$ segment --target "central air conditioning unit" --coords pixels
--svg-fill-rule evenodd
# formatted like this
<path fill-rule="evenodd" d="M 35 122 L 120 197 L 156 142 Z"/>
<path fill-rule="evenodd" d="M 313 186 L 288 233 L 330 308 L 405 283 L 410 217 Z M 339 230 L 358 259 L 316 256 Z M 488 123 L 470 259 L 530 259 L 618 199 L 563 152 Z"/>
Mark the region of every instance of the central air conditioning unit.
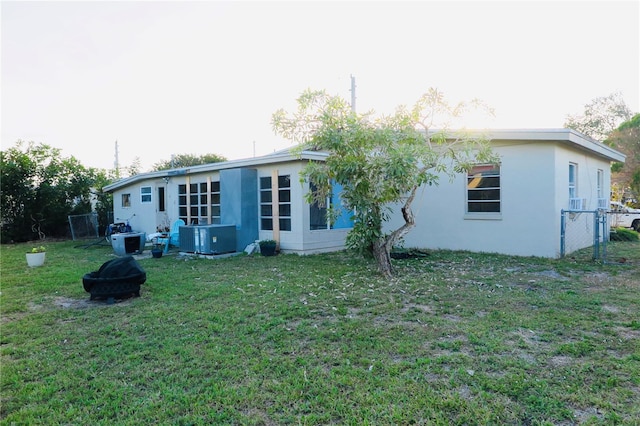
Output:
<path fill-rule="evenodd" d="M 234 252 L 236 251 L 236 225 L 188 225 L 179 227 L 179 236 L 180 250 L 185 252 L 210 255 Z"/>

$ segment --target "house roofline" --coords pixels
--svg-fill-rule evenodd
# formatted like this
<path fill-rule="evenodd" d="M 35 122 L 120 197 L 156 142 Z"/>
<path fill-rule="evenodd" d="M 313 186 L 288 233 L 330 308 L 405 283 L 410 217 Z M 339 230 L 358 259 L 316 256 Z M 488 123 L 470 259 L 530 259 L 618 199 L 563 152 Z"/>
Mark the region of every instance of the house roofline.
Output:
<path fill-rule="evenodd" d="M 122 179 L 104 187 L 104 191 L 108 193 L 135 183 L 149 179 L 188 175 L 207 172 L 229 169 L 251 167 L 272 164 L 276 164 L 295 161 L 323 161 L 327 158 L 328 154 L 323 152 L 303 151 L 296 153 L 294 148 L 263 156 L 257 157 L 219 162 L 173 169 L 156 171 L 138 174 L 127 178 Z"/>
<path fill-rule="evenodd" d="M 464 133 L 494 141 L 508 140 L 513 141 L 547 141 L 573 145 L 582 150 L 592 152 L 610 161 L 624 162 L 626 157 L 624 154 L 575 130 L 566 128 L 550 128 L 546 129 L 495 129 L 477 130 L 479 129 L 450 131 L 449 134 Z M 324 161 L 328 156 L 327 152 L 305 150 L 299 151 L 300 147 L 293 147 L 262 156 L 180 168 L 143 173 L 120 180 L 104 187 L 104 192 L 111 192 L 134 183 L 148 179 L 187 175 L 236 168 L 250 167 L 288 162 L 305 160 L 314 161 Z M 442 132 L 443 130 L 432 129 L 427 133 L 431 135 Z"/>
<path fill-rule="evenodd" d="M 459 133 L 465 133 L 495 141 L 507 140 L 514 141 L 544 141 L 557 142 L 575 145 L 580 149 L 592 152 L 611 161 L 625 162 L 626 155 L 606 145 L 575 130 L 567 128 L 548 128 L 544 129 L 492 129 L 480 130 L 476 129 L 459 131 L 451 131 L 452 134 Z M 442 132 L 442 130 L 431 130 L 430 134 Z"/>

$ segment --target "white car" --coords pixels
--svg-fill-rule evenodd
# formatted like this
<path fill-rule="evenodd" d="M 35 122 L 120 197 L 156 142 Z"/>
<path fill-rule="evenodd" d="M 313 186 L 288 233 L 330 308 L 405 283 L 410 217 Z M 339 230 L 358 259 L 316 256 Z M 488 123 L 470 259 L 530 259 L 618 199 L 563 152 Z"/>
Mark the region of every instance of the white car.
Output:
<path fill-rule="evenodd" d="M 610 227 L 618 227 L 631 228 L 640 233 L 640 209 L 631 208 L 619 202 L 612 201 L 609 213 Z"/>

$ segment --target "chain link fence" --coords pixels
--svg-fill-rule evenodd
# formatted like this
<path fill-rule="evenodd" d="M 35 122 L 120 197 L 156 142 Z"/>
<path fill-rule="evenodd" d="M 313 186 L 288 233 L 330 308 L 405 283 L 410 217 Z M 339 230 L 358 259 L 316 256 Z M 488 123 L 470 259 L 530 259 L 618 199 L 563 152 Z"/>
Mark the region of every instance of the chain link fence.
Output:
<path fill-rule="evenodd" d="M 611 229 L 613 214 L 604 210 L 587 211 L 561 210 L 561 257 L 569 256 L 584 259 L 589 257 L 603 263 L 627 263 L 640 264 L 640 251 L 637 244 L 626 241 L 613 241 L 612 234 L 616 233 L 616 229 Z"/>
<path fill-rule="evenodd" d="M 606 259 L 607 243 L 609 236 L 608 217 L 606 211 L 602 210 L 587 211 L 585 210 L 561 210 L 561 257 L 591 247 L 592 260 L 602 260 Z"/>
<path fill-rule="evenodd" d="M 97 238 L 99 237 L 98 217 L 96 213 L 89 213 L 91 214 L 73 215 L 69 215 L 68 219 L 73 240 L 75 241 L 80 239 Z"/>

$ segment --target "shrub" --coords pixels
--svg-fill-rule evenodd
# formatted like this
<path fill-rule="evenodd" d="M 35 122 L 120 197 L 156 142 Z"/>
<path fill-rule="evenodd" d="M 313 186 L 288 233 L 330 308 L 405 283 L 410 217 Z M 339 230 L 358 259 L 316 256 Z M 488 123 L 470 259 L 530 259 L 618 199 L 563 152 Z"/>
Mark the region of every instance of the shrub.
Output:
<path fill-rule="evenodd" d="M 640 234 L 637 232 L 629 229 L 623 228 L 613 228 L 610 234 L 610 241 L 638 241 L 640 237 Z"/>

